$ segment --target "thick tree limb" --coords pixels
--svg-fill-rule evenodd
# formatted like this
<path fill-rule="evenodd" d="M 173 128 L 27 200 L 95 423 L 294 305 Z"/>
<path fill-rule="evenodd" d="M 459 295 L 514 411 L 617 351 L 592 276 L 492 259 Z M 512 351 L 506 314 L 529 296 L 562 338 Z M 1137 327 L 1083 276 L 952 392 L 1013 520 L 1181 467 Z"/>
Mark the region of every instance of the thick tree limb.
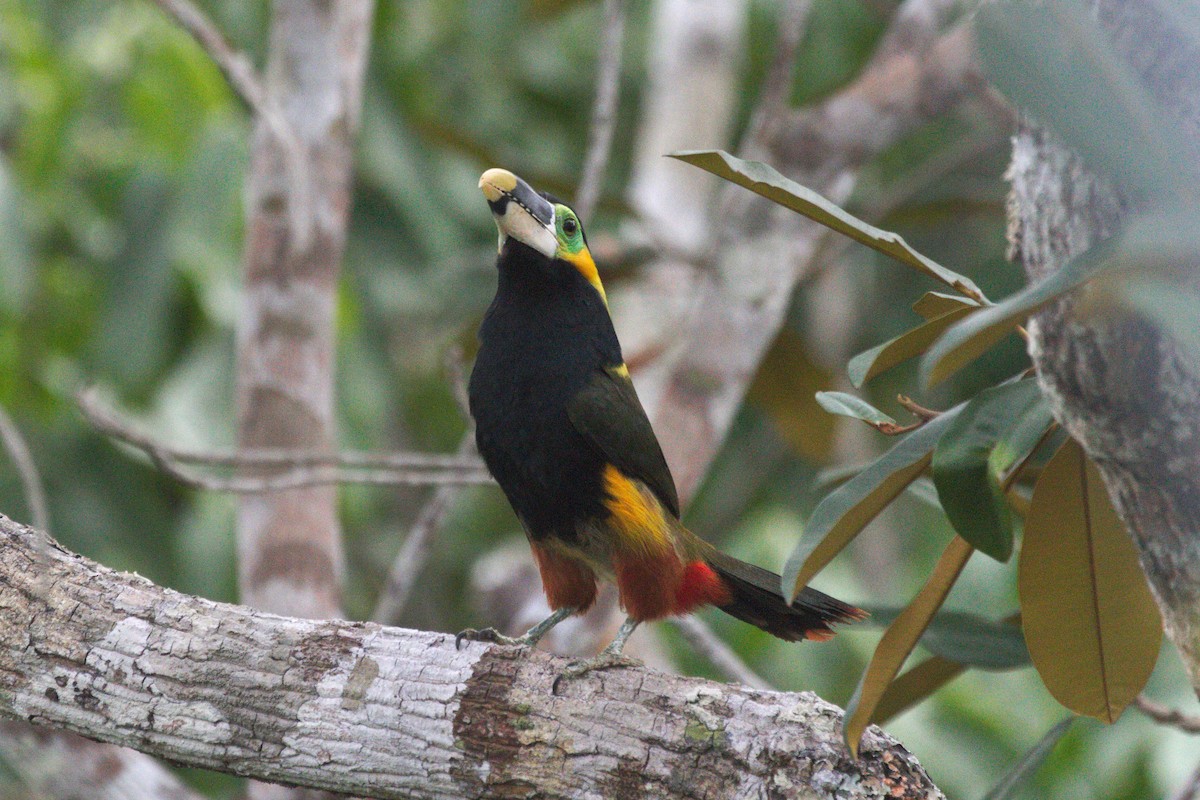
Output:
<path fill-rule="evenodd" d="M 1200 462 L 1200 372 L 1195 355 L 1148 322 L 1123 314 L 1083 314 L 1079 296 L 1070 296 L 1037 315 L 1030 327 L 1030 349 L 1042 386 L 1063 425 L 1097 463 L 1118 511 L 1129 527 L 1151 586 L 1163 614 L 1166 632 L 1182 654 L 1194 688 L 1200 693 Z M 1037 124 L 1027 123 L 1015 138 L 1011 168 L 1010 238 L 1031 279 L 1040 279 L 1120 228 L 1130 203 L 1116 186 L 1090 172 L 1080 160 Z M 1172 29 L 1171 21 L 1155 2 L 1106 0 L 1092 4 L 1115 49 L 1139 75 L 1147 92 L 1174 115 L 1174 123 L 1200 143 L 1200 55 L 1193 40 Z M 1180 275 L 1189 275 L 1193 292 L 1200 284 L 1193 264 L 1180 264 Z"/>
<path fill-rule="evenodd" d="M 634 669 L 595 673 L 567 684 L 560 697 L 550 694 L 551 682 L 565 662 L 545 654 L 479 644 L 455 651 L 451 637 L 359 623 L 288 618 L 178 594 L 136 576 L 116 573 L 52 544 L 39 556 L 36 532 L 0 516 L 0 711 L 17 717 L 125 745 L 181 763 L 275 781 L 382 798 L 464 798 L 932 797 L 942 797 L 909 753 L 876 728 L 868 735 L 862 761 L 850 761 L 839 739 L 840 711 L 811 695 L 762 692 Z"/>

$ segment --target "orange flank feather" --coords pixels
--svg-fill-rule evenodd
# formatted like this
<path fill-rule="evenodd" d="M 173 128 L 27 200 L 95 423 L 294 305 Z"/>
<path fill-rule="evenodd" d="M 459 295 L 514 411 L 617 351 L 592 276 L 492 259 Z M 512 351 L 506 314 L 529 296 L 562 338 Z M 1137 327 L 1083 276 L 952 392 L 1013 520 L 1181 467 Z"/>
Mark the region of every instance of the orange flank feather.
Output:
<path fill-rule="evenodd" d="M 616 535 L 614 554 L 614 571 L 622 605 L 630 617 L 641 621 L 687 613 L 705 604 L 723 605 L 730 602 L 732 595 L 720 576 L 703 560 L 689 560 L 680 552 L 687 549 L 689 535 L 644 485 L 627 477 L 611 464 L 604 469 L 604 485 L 608 497 L 605 504 L 612 516 L 610 524 Z"/>
<path fill-rule="evenodd" d="M 665 551 L 674 551 L 671 531 L 661 505 L 649 490 L 643 485 L 630 479 L 610 463 L 603 468 L 603 484 L 607 497 L 603 503 L 612 516 L 612 525 L 617 535 L 616 552 L 641 557 L 645 560 L 658 560 L 665 557 Z"/>
<path fill-rule="evenodd" d="M 595 600 L 597 591 L 595 574 L 586 564 L 576 559 L 547 547 L 531 542 L 531 548 L 538 566 L 548 604 L 554 610 L 565 607 L 575 607 L 580 614 L 590 608 Z"/>

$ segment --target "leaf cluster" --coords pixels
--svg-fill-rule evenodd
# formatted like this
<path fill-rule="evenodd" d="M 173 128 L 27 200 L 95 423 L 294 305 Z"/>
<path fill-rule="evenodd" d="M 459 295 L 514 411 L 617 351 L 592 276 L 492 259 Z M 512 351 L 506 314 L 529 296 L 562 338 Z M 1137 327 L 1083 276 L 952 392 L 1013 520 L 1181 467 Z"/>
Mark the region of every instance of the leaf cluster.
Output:
<path fill-rule="evenodd" d="M 878 615 L 887 626 L 847 708 L 843 732 L 852 753 L 869 722 L 882 721 L 926 697 L 968 668 L 1011 669 L 1032 663 L 1050 693 L 1073 713 L 1113 723 L 1144 686 L 1157 662 L 1163 627 L 1136 553 L 1093 461 L 1080 445 L 1058 429 L 1046 400 L 1028 369 L 938 414 L 908 403 L 919 419 L 907 426 L 855 395 L 819 391 L 817 401 L 826 411 L 857 419 L 898 440 L 888 451 L 828 493 L 815 509 L 783 572 L 783 593 L 794 596 L 900 494 L 930 474 L 938 503 L 956 533 L 922 587 L 905 608 Z M 1021 327 L 1027 317 L 1085 285 L 1106 296 L 1097 308 L 1141 314 L 1187 344 L 1196 344 L 1196 297 L 1180 294 L 1169 265 L 1194 261 L 1198 252 L 1194 203 L 1197 159 L 1183 140 L 1173 134 L 1123 65 L 1109 55 L 1093 22 L 1067 3 L 1019 1 L 987 5 L 975 21 L 993 78 L 1016 102 L 1050 125 L 1097 170 L 1137 201 L 1130 221 L 1114 236 L 1074 258 L 1056 272 L 997 303 L 990 301 L 970 279 L 927 258 L 894 233 L 879 230 L 762 163 L 745 161 L 722 151 L 687 151 L 673 156 L 738 184 L 914 269 L 950 290 L 929 292 L 912 307 L 922 321 L 905 333 L 853 357 L 847 371 L 856 388 L 903 362 L 920 357 L 920 377 L 926 388 L 938 384 L 1013 334 L 1028 336 Z M 1001 621 L 938 611 L 975 551 L 1006 564 L 1015 558 L 1021 606 Z M 1014 771 L 1014 781 L 1043 757 L 1067 728 L 1057 725 Z M 934 655 L 901 674 L 901 669 L 919 642 Z M 1080 74 L 1097 76 L 1080 96 Z"/>

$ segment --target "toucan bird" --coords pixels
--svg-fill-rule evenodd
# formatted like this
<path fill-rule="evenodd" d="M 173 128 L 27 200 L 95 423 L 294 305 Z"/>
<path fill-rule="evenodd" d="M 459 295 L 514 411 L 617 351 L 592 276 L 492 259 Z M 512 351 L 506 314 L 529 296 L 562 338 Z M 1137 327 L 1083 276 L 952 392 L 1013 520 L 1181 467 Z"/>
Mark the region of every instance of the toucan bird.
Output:
<path fill-rule="evenodd" d="M 583 670 L 620 661 L 624 643 L 640 622 L 684 614 L 709 604 L 785 640 L 823 640 L 833 636 L 832 624 L 861 619 L 865 612 L 808 587 L 790 604 L 781 596 L 779 575 L 722 553 L 683 526 L 676 487 L 653 430 L 632 383 L 608 310 L 607 300 L 580 221 L 571 208 L 503 169 L 488 169 L 478 182 L 499 230 L 498 289 L 479 329 L 479 350 L 469 383 L 469 401 L 479 453 L 509 500 L 528 537 L 552 614 L 519 638 L 504 637 L 493 629 L 464 631 L 460 636 L 531 647 L 560 620 L 588 609 L 595 600 L 598 580 L 615 581 L 627 619 L 610 645 Z"/>

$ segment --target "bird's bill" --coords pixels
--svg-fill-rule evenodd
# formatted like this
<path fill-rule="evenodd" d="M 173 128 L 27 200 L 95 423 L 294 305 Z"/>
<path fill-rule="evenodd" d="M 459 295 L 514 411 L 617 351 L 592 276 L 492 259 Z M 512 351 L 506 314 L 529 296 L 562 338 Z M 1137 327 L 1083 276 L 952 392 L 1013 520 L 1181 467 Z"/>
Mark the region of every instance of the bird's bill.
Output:
<path fill-rule="evenodd" d="M 525 244 L 549 258 L 554 258 L 558 248 L 558 244 L 555 226 L 555 210 L 553 204 L 535 192 L 530 185 L 509 171 L 493 167 L 482 174 L 479 185 L 493 213 L 499 232 L 499 248 L 503 248 L 506 238 L 511 237 Z"/>

